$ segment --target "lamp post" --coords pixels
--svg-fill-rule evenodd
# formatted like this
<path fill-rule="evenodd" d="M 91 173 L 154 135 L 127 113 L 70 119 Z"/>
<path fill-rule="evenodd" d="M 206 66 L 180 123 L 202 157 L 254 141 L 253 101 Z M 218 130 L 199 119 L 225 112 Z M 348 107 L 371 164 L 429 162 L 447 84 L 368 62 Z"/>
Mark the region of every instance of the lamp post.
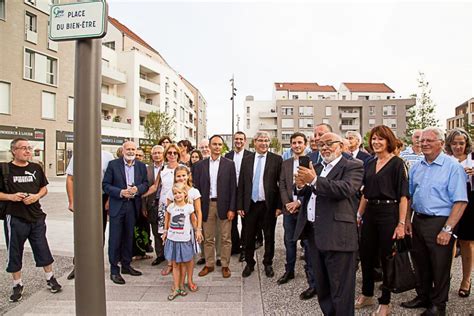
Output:
<path fill-rule="evenodd" d="M 232 129 L 231 133 L 232 145 L 232 150 L 234 147 L 234 115 L 234 101 L 236 94 L 237 89 L 234 86 L 234 76 L 233 74 L 232 79 L 230 79 L 231 85 L 231 96 L 230 100 L 232 101 Z"/>

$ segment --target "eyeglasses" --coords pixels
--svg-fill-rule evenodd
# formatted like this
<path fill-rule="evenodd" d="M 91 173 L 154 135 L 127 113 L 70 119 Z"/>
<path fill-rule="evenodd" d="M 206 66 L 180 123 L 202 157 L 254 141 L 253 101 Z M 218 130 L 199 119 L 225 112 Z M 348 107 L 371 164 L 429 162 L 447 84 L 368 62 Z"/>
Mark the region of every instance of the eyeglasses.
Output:
<path fill-rule="evenodd" d="M 267 139 L 257 139 L 256 142 L 264 143 L 268 143 L 271 141 Z"/>
<path fill-rule="evenodd" d="M 319 148 L 323 148 L 325 146 L 330 147 L 335 144 L 337 143 L 341 143 L 341 141 L 337 141 L 337 140 L 335 141 L 319 142 L 317 143 L 318 147 Z"/>
<path fill-rule="evenodd" d="M 433 143 L 437 141 L 442 141 L 439 139 L 422 139 L 421 138 L 420 143 L 429 143 L 429 144 Z"/>
<path fill-rule="evenodd" d="M 20 146 L 22 147 L 17 147 L 15 148 L 23 151 L 28 151 L 26 150 L 31 151 L 33 150 L 33 147 L 31 146 Z"/>
<path fill-rule="evenodd" d="M 168 152 L 167 155 L 178 155 L 178 153 L 176 152 Z"/>

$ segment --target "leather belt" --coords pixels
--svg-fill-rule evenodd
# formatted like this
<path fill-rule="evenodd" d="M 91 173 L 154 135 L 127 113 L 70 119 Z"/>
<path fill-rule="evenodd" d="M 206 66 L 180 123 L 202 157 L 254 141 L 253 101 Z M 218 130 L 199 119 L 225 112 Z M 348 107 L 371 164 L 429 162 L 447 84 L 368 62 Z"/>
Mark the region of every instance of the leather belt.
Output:
<path fill-rule="evenodd" d="M 217 197 L 215 198 L 210 198 L 210 201 L 215 202 L 217 202 Z"/>
<path fill-rule="evenodd" d="M 415 215 L 420 218 L 433 218 L 438 216 L 433 215 L 429 215 L 417 212 L 415 212 Z"/>
<path fill-rule="evenodd" d="M 368 204 L 374 205 L 389 204 L 395 204 L 399 202 L 396 200 L 368 200 Z"/>

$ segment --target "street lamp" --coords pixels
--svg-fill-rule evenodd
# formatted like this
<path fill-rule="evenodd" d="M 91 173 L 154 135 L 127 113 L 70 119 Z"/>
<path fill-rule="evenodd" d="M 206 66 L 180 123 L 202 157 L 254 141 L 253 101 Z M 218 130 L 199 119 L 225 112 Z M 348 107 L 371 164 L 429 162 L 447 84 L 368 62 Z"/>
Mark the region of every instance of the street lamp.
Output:
<path fill-rule="evenodd" d="M 234 147 L 234 137 L 233 139 L 234 133 L 234 97 L 235 99 L 237 89 L 234 86 L 234 74 L 230 80 L 231 84 L 231 96 L 230 100 L 232 101 L 232 130 L 231 134 L 232 144 L 232 150 Z"/>

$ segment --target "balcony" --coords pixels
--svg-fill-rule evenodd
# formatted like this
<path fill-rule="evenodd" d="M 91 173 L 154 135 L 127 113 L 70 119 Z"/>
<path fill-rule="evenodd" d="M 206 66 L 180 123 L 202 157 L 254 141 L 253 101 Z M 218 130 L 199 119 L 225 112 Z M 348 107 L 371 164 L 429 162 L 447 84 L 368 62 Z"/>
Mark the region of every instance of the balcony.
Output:
<path fill-rule="evenodd" d="M 38 40 L 38 33 L 34 31 L 27 29 L 26 32 L 26 41 L 36 44 L 37 44 Z"/>
<path fill-rule="evenodd" d="M 102 100 L 102 104 L 111 106 L 115 108 L 119 108 L 122 109 L 126 108 L 126 100 L 125 98 L 109 94 L 103 93 L 101 95 Z"/>
<path fill-rule="evenodd" d="M 358 131 L 360 130 L 360 126 L 359 124 L 355 125 L 357 124 L 346 125 L 342 124 L 344 125 L 341 125 L 341 131 L 345 131 L 352 130 Z"/>
<path fill-rule="evenodd" d="M 131 130 L 132 127 L 130 123 L 115 122 L 112 120 L 106 120 L 102 119 L 101 121 L 101 125 L 102 127 L 118 129 L 127 130 Z"/>
<path fill-rule="evenodd" d="M 358 112 L 341 112 L 340 115 L 341 118 L 358 118 L 360 117 L 360 113 Z"/>
<path fill-rule="evenodd" d="M 266 124 L 260 123 L 259 125 L 259 129 L 262 130 L 277 130 L 277 125 L 275 124 Z"/>
<path fill-rule="evenodd" d="M 140 92 L 143 94 L 156 94 L 160 93 L 160 85 L 158 84 L 142 78 L 140 78 L 139 82 Z"/>
<path fill-rule="evenodd" d="M 127 82 L 126 76 L 127 75 L 114 67 L 109 65 L 102 64 L 102 79 L 104 83 L 111 84 L 123 84 Z"/>
<path fill-rule="evenodd" d="M 139 107 L 140 112 L 148 113 L 153 112 L 158 112 L 160 109 L 158 105 L 155 105 L 151 104 L 141 101 L 140 100 Z"/>
<path fill-rule="evenodd" d="M 275 112 L 260 112 L 258 113 L 259 117 L 260 118 L 277 118 L 277 113 Z"/>

